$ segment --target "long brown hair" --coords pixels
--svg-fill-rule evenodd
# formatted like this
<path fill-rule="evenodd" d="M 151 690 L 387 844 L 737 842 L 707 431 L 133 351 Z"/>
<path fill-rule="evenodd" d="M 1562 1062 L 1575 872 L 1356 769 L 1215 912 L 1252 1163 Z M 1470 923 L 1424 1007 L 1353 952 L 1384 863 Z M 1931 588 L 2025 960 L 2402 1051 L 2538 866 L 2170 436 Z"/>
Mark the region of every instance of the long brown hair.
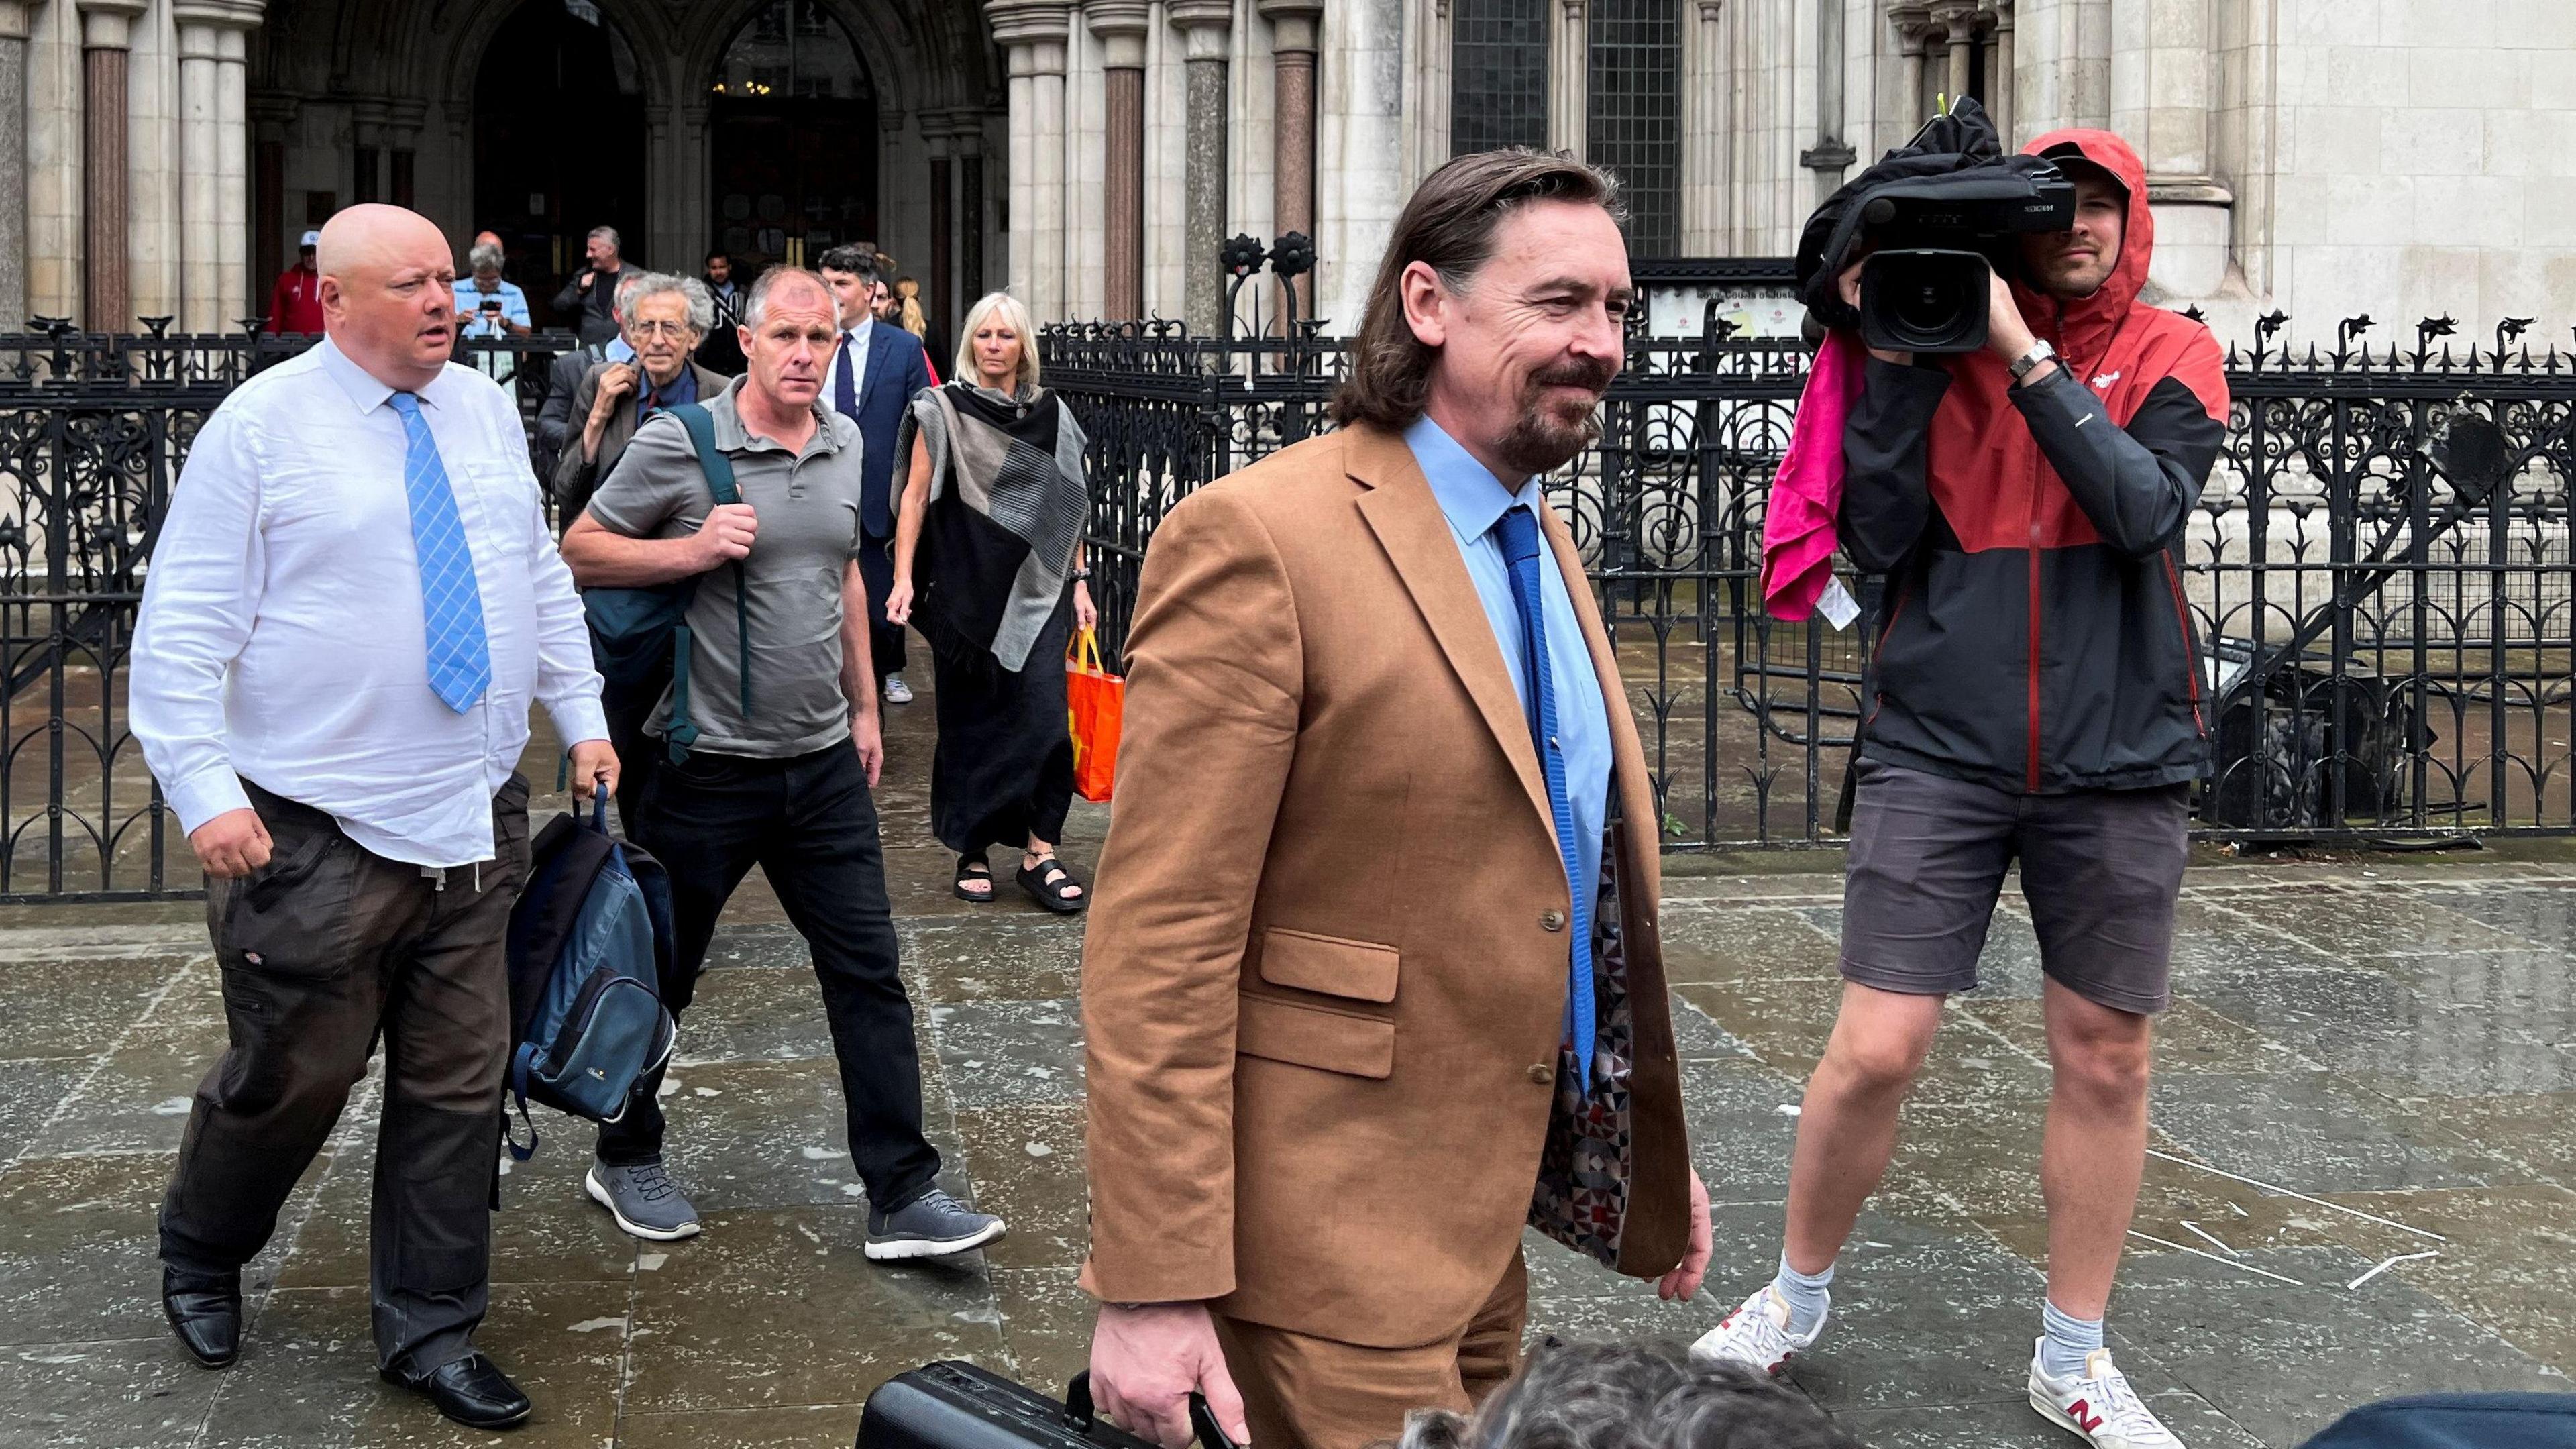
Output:
<path fill-rule="evenodd" d="M 1439 351 L 1418 341 L 1404 315 L 1400 281 L 1416 260 L 1429 265 L 1452 291 L 1464 288 L 1491 256 L 1495 234 L 1506 217 L 1530 201 L 1557 200 L 1598 205 L 1624 224 L 1616 177 L 1568 154 L 1515 147 L 1455 157 L 1433 172 L 1416 190 L 1395 223 L 1370 294 L 1360 332 L 1352 345 L 1349 374 L 1330 400 L 1331 417 L 1342 426 L 1364 421 L 1400 429 L 1413 423 L 1423 412 L 1429 376 Z"/>

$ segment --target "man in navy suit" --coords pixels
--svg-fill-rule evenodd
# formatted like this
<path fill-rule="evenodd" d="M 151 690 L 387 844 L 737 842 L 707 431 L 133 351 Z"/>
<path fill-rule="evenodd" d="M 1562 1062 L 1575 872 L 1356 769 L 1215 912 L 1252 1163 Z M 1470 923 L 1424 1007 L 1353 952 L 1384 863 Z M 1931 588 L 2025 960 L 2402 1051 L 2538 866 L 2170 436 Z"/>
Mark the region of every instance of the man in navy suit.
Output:
<path fill-rule="evenodd" d="M 934 384 L 922 343 L 902 328 L 878 323 L 875 307 L 887 287 L 872 246 L 849 244 L 828 249 L 817 267 L 835 295 L 843 338 L 825 382 L 824 400 L 859 426 L 863 447 L 861 572 L 867 588 L 873 658 L 880 675 L 880 699 L 889 704 L 910 703 L 914 694 L 901 675 L 905 660 L 905 631 L 885 618 L 885 601 L 892 578 L 890 546 L 895 526 L 891 482 L 898 425 L 913 395 Z"/>

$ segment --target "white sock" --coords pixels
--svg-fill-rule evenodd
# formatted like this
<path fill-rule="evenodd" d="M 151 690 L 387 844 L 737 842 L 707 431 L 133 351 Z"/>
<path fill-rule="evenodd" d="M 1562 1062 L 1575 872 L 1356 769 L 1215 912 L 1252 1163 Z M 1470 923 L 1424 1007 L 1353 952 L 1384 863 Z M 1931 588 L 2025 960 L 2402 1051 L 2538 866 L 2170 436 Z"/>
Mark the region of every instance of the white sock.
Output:
<path fill-rule="evenodd" d="M 2043 1302 L 2043 1338 L 2040 1348 L 2040 1368 L 2051 1377 L 2060 1379 L 2081 1374 L 2090 1354 L 2104 1346 L 2104 1324 L 2102 1319 L 2083 1320 L 2064 1313 L 2051 1302 Z"/>
<path fill-rule="evenodd" d="M 1834 1268 L 1830 1263 L 1819 1273 L 1810 1275 L 1799 1272 L 1790 1265 L 1784 1252 L 1773 1287 L 1790 1309 L 1789 1332 L 1794 1335 L 1804 1335 L 1815 1328 L 1828 1306 L 1827 1288 L 1834 1276 Z"/>

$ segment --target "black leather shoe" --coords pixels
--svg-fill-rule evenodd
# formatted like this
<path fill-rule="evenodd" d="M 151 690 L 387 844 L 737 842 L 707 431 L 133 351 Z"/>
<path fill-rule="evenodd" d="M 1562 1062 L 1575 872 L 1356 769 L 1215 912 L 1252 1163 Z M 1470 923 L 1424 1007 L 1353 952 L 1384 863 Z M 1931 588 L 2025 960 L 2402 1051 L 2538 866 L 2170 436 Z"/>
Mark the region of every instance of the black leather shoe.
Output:
<path fill-rule="evenodd" d="M 502 1371 L 478 1351 L 442 1367 L 422 1378 L 412 1379 L 384 1369 L 383 1378 L 426 1395 L 444 1417 L 475 1429 L 503 1429 L 521 1424 L 532 1413 L 532 1403 Z"/>
<path fill-rule="evenodd" d="M 186 1273 L 165 1266 L 162 1295 L 165 1314 L 178 1340 L 198 1363 L 211 1369 L 232 1365 L 238 1354 L 241 1326 L 241 1302 L 239 1273 L 215 1274 Z"/>

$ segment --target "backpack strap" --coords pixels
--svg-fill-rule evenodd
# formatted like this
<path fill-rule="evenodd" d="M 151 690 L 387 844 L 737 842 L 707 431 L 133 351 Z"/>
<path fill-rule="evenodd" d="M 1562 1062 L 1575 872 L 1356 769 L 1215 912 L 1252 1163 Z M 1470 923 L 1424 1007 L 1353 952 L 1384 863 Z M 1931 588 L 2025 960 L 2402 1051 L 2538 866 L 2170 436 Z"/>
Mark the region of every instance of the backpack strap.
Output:
<path fill-rule="evenodd" d="M 692 402 L 673 406 L 667 410 L 679 419 L 689 436 L 709 492 L 719 507 L 742 502 L 730 460 L 715 441 L 711 412 L 704 404 Z M 687 606 L 694 601 L 695 579 L 688 582 L 682 604 L 682 622 L 675 628 L 671 715 L 666 727 L 666 739 L 674 764 L 685 759 L 698 734 L 688 708 L 692 633 L 685 621 Z M 731 564 L 736 590 L 740 703 L 746 717 L 752 710 L 751 664 L 744 562 L 737 560 Z"/>

